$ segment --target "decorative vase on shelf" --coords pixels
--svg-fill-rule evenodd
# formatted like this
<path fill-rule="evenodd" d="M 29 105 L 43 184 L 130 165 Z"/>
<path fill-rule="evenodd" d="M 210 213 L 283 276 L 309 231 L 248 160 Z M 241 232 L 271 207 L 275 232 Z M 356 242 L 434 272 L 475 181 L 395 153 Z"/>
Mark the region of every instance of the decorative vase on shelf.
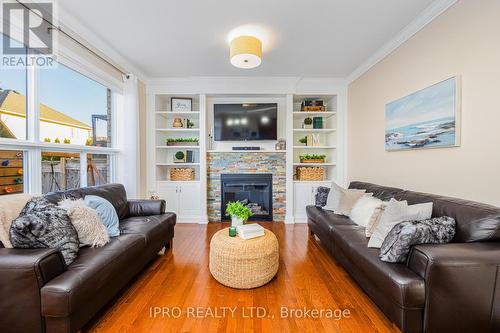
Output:
<path fill-rule="evenodd" d="M 183 127 L 183 123 L 181 118 L 174 118 L 173 127 L 176 128 L 181 128 Z"/>
<path fill-rule="evenodd" d="M 232 217 L 231 218 L 231 226 L 236 227 L 244 224 L 244 220 L 241 218 L 239 218 L 235 216 L 234 216 Z"/>

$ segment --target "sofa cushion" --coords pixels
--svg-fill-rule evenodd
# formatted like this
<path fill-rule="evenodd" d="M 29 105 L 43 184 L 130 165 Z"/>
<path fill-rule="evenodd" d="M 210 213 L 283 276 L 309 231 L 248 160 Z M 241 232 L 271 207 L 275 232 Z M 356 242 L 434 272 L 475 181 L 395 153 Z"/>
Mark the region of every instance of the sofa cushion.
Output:
<path fill-rule="evenodd" d="M 28 194 L 13 194 L 6 196 L 0 197 L 0 247 L 12 248 L 13 247 L 10 240 L 10 228 L 13 220 L 17 218 L 21 211 L 32 196 Z"/>
<path fill-rule="evenodd" d="M 432 214 L 432 202 L 412 205 L 408 205 L 406 201 L 398 201 L 392 198 L 387 204 L 378 224 L 375 229 L 368 243 L 368 247 L 380 248 L 384 240 L 394 226 L 403 221 L 418 221 L 430 219 Z"/>
<path fill-rule="evenodd" d="M 44 196 L 51 202 L 56 204 L 64 198 L 78 199 L 83 198 L 88 195 L 95 195 L 103 198 L 109 201 L 115 209 L 119 219 L 125 219 L 129 214 L 129 206 L 127 200 L 126 192 L 124 186 L 120 184 L 108 184 L 97 186 L 73 189 L 66 191 L 51 192 Z"/>
<path fill-rule="evenodd" d="M 112 238 L 108 244 L 100 248 L 85 247 L 81 249 L 78 257 L 72 264 L 68 266 L 68 270 L 50 281 L 42 287 L 41 292 L 42 314 L 45 316 L 64 317 L 78 311 L 83 307 L 98 308 L 103 305 L 118 291 L 122 288 L 125 284 L 138 270 L 143 263 L 136 259 L 141 256 L 145 246 L 144 236 L 133 234 L 128 234 Z"/>
<path fill-rule="evenodd" d="M 381 293 L 401 307 L 412 307 L 423 308 L 425 301 L 425 284 L 423 279 L 404 265 L 396 264 L 391 264 L 383 262 L 379 259 L 379 249 L 367 248 L 368 240 L 365 236 L 365 232 L 363 227 L 355 226 L 356 227 L 338 225 L 333 231 L 333 241 L 335 245 L 349 261 L 353 263 L 351 267 L 346 267 L 351 273 L 355 279 L 362 276 L 363 280 L 370 283 L 360 283 L 363 281 L 358 281 L 365 291 L 371 296 Z M 377 300 L 385 302 L 386 300 Z"/>
<path fill-rule="evenodd" d="M 456 223 L 456 233 L 453 242 L 500 241 L 500 208 L 482 203 L 455 198 L 425 193 L 410 191 L 402 191 L 395 196 L 399 200 L 407 200 L 409 205 L 425 202 L 433 202 L 433 208 L 432 217 L 448 216 L 455 219 Z"/>
<path fill-rule="evenodd" d="M 405 263 L 412 246 L 420 244 L 440 244 L 450 242 L 454 236 L 455 232 L 455 223 L 454 219 L 447 217 L 441 217 L 439 218 L 434 218 L 421 221 L 407 221 L 397 224 L 389 233 L 386 237 L 381 247 L 379 256 L 382 261 L 397 263 Z"/>
<path fill-rule="evenodd" d="M 114 237 L 120 235 L 119 226 L 119 219 L 115 209 L 109 201 L 99 196 L 93 195 L 86 195 L 84 199 L 85 204 L 96 211 L 105 227 L 107 228 L 108 234 L 110 237 Z"/>
<path fill-rule="evenodd" d="M 159 239 L 164 242 L 167 238 L 167 236 L 175 224 L 175 215 L 172 213 L 165 213 L 167 214 L 156 215 L 145 217 L 130 217 L 121 221 L 120 222 L 120 230 L 121 234 L 138 234 L 144 237 L 146 244 L 150 244 L 154 240 Z"/>
<path fill-rule="evenodd" d="M 81 245 L 88 245 L 94 247 L 101 247 L 108 243 L 110 239 L 108 232 L 96 210 L 86 206 L 84 201 L 81 199 L 76 200 L 66 199 L 59 202 L 59 207 L 65 210 L 77 232 L 80 244 Z"/>
<path fill-rule="evenodd" d="M 307 206 L 306 210 L 309 221 L 310 221 L 326 231 L 330 231 L 334 226 L 339 225 L 350 225 L 354 226 L 356 225 L 349 217 L 341 215 L 335 214 L 334 212 L 317 207 L 313 206 Z"/>
<path fill-rule="evenodd" d="M 79 242 L 76 230 L 72 224 L 65 210 L 51 203 L 43 197 L 35 197 L 30 200 L 22 210 L 18 218 L 13 221 L 11 226 L 10 233 L 11 242 L 14 248 L 55 248 L 60 250 L 64 258 L 65 262 L 69 265 L 76 258 L 79 248 Z"/>

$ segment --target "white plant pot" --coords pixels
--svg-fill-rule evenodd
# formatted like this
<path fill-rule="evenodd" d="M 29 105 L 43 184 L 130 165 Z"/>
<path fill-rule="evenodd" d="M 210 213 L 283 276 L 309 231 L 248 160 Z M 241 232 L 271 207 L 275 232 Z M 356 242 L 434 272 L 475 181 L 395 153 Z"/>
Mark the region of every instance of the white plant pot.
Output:
<path fill-rule="evenodd" d="M 231 220 L 231 226 L 236 227 L 244 224 L 244 220 L 240 218 L 236 217 L 232 217 Z"/>

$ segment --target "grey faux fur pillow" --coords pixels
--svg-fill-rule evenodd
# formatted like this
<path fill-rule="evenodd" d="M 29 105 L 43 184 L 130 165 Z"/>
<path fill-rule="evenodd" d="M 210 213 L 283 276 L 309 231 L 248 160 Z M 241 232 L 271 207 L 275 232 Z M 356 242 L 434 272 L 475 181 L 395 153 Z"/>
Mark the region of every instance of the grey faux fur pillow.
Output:
<path fill-rule="evenodd" d="M 79 248 L 79 242 L 77 233 L 65 211 L 41 197 L 35 197 L 30 200 L 23 209 L 18 217 L 12 223 L 10 231 L 11 242 L 14 248 L 56 248 L 60 250 L 64 258 L 67 265 L 71 264 L 76 258 Z"/>
<path fill-rule="evenodd" d="M 394 226 L 384 240 L 380 250 L 379 258 L 383 261 L 394 263 L 400 263 L 405 262 L 412 246 L 420 244 L 436 244 L 447 243 L 451 241 L 455 234 L 455 220 L 450 217 L 440 217 L 419 221 L 404 221 Z"/>
<path fill-rule="evenodd" d="M 330 190 L 330 188 L 322 186 L 321 186 L 317 188 L 317 191 L 315 195 L 315 206 L 318 207 L 322 207 L 326 206 L 328 197 Z"/>

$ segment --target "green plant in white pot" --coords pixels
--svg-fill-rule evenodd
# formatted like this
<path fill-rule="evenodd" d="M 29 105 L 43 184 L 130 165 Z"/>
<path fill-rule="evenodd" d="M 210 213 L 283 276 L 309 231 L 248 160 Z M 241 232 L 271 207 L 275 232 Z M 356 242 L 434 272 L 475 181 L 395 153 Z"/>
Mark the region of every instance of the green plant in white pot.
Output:
<path fill-rule="evenodd" d="M 250 209 L 244 205 L 239 201 L 234 201 L 236 202 L 229 202 L 226 207 L 226 213 L 228 213 L 231 217 L 232 221 L 231 226 L 236 226 L 243 225 L 248 219 L 250 217 L 253 215 Z"/>

